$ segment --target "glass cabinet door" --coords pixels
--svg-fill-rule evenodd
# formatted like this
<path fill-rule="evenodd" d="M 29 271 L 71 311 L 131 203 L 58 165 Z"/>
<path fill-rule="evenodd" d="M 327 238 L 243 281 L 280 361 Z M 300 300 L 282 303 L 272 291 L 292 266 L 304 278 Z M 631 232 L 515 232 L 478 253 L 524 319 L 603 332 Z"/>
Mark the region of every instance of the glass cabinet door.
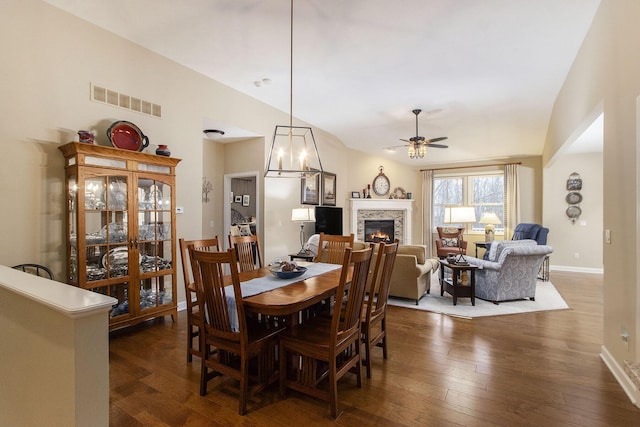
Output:
<path fill-rule="evenodd" d="M 86 179 L 84 189 L 85 218 L 86 266 L 86 282 L 129 276 L 128 258 L 130 250 L 127 211 L 127 176 L 99 176 Z"/>
<path fill-rule="evenodd" d="M 78 275 L 78 232 L 77 228 L 78 214 L 78 190 L 77 177 L 72 175 L 67 178 L 68 192 L 68 197 L 67 201 L 68 205 L 67 210 L 67 230 L 69 242 L 68 251 L 69 260 L 68 269 L 68 280 L 73 284 L 77 285 L 79 280 Z"/>
<path fill-rule="evenodd" d="M 152 178 L 139 178 L 137 199 L 138 207 L 137 230 L 140 259 L 140 274 L 142 278 L 140 282 L 140 306 L 142 310 L 152 308 L 172 302 L 174 298 L 172 294 L 172 227 L 172 206 L 171 202 L 173 189 L 171 185 L 158 179 Z"/>
<path fill-rule="evenodd" d="M 128 184 L 130 180 L 127 175 L 88 176 L 84 181 L 84 214 L 86 280 L 84 287 L 90 288 L 95 291 L 118 299 L 118 303 L 111 312 L 111 317 L 129 314 L 129 288 L 128 280 L 131 273 L 129 269 L 129 258 L 132 248 L 130 237 L 128 219 Z M 101 282 L 106 280 L 107 284 L 102 286 Z"/>

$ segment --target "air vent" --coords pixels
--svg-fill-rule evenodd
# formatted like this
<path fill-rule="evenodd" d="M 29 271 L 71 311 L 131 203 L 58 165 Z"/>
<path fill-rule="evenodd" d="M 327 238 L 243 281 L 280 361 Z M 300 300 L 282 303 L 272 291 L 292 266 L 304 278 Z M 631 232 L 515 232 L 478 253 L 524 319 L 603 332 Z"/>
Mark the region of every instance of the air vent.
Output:
<path fill-rule="evenodd" d="M 128 95 L 119 92 L 114 90 L 91 84 L 91 100 L 97 102 L 103 103 L 148 115 L 160 118 L 162 117 L 162 106 L 157 104 Z"/>

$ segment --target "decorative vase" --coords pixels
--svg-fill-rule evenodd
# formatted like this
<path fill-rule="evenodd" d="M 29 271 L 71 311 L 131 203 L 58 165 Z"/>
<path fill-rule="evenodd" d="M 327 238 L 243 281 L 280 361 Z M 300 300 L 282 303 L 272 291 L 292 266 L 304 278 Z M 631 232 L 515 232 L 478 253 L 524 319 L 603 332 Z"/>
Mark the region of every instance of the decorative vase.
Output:
<path fill-rule="evenodd" d="M 161 144 L 160 144 L 156 150 L 156 154 L 159 155 L 166 156 L 170 156 L 171 153 L 167 145 Z"/>
<path fill-rule="evenodd" d="M 94 144 L 95 140 L 95 136 L 93 132 L 85 130 L 81 130 L 77 132 L 77 133 L 79 137 L 79 142 L 83 143 Z"/>

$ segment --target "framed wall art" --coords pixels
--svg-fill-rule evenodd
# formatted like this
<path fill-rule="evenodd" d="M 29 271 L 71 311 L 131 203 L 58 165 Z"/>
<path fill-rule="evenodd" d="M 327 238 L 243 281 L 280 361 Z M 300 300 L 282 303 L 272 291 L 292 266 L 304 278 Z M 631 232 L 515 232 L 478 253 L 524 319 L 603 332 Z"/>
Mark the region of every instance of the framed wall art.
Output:
<path fill-rule="evenodd" d="M 327 172 L 323 172 L 322 177 L 322 205 L 331 206 L 336 206 L 336 174 Z"/>
<path fill-rule="evenodd" d="M 300 204 L 319 205 L 320 189 L 320 173 L 308 176 L 303 176 L 301 179 L 301 197 Z"/>
<path fill-rule="evenodd" d="M 250 195 L 243 195 L 242 198 L 242 206 L 246 207 L 250 206 Z"/>

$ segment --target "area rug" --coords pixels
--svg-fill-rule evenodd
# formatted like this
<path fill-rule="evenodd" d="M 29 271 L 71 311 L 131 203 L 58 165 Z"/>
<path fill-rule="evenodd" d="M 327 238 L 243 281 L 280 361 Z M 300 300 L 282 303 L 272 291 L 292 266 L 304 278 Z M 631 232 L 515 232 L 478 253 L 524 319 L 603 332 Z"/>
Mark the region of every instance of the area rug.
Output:
<path fill-rule="evenodd" d="M 458 298 L 457 305 L 454 307 L 452 296 L 445 292 L 444 296 L 440 296 L 440 286 L 436 275 L 432 279 L 430 293 L 424 296 L 417 305 L 411 300 L 389 297 L 388 303 L 392 305 L 433 312 L 470 319 L 478 317 L 514 314 L 541 311 L 568 309 L 569 307 L 550 281 L 545 282 L 538 280 L 535 297 L 535 301 L 523 300 L 504 302 L 497 304 L 476 298 L 474 307 L 472 306 L 470 298 Z"/>

